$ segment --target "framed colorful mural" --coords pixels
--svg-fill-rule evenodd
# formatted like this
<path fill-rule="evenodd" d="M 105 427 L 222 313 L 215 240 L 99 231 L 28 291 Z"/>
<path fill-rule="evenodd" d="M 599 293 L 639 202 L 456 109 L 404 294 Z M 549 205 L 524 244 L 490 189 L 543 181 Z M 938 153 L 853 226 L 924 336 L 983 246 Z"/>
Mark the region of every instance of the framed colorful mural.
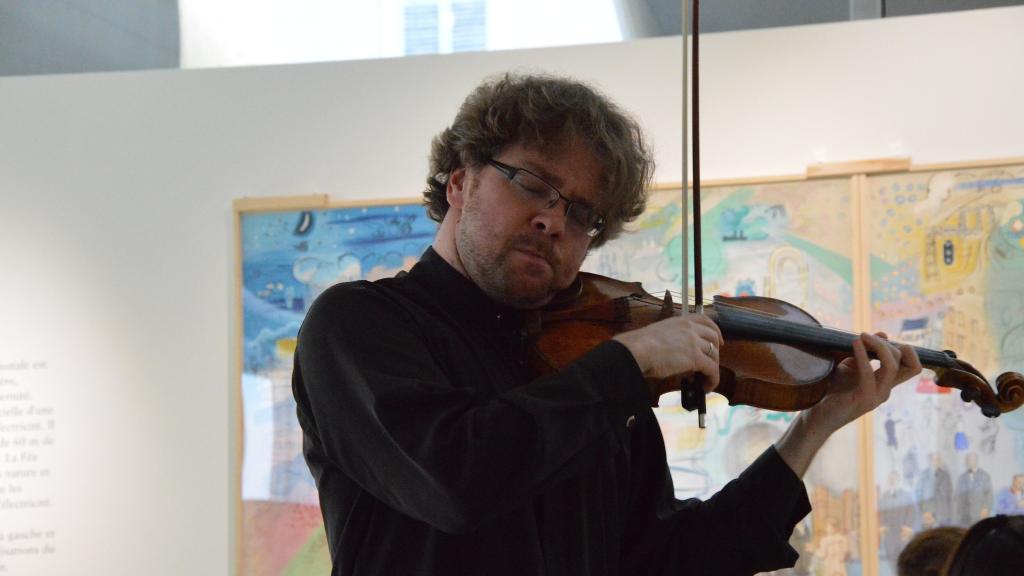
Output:
<path fill-rule="evenodd" d="M 310 304 L 324 289 L 338 282 L 391 276 L 412 266 L 432 241 L 437 226 L 415 200 L 339 205 L 330 205 L 325 197 L 238 201 L 235 206 L 238 262 L 239 374 L 240 461 L 237 466 L 240 499 L 237 523 L 238 542 L 237 573 L 255 576 L 292 576 L 330 573 L 331 568 L 315 484 L 302 456 L 302 437 L 295 414 L 296 408 L 291 389 L 292 358 L 298 329 Z"/>
<path fill-rule="evenodd" d="M 1003 371 L 1024 372 L 1024 164 L 999 166 L 985 163 L 945 169 L 922 168 L 911 172 L 866 177 L 866 209 L 870 217 L 871 323 L 896 339 L 934 350 L 951 350 L 978 369 L 991 383 Z M 917 381 L 897 389 L 888 402 L 875 414 L 873 432 L 875 480 L 878 497 L 880 576 L 896 575 L 894 561 L 908 540 L 919 530 L 945 525 L 968 526 L 992 514 L 1024 514 L 1024 411 L 1018 410 L 992 419 L 984 417 L 976 405 L 961 402 L 958 391 L 935 386 L 933 373 L 926 371 Z"/>
<path fill-rule="evenodd" d="M 826 326 L 852 331 L 885 330 L 893 339 L 928 348 L 954 350 L 988 376 L 1007 371 L 1024 371 L 1024 198 L 1024 159 L 912 168 L 906 165 L 851 163 L 847 169 L 813 175 L 705 183 L 702 194 L 705 294 L 772 296 L 799 306 Z M 237 302 L 237 561 L 238 573 L 264 576 L 325 574 L 331 570 L 315 487 L 304 462 L 290 381 L 296 332 L 311 301 L 328 286 L 345 280 L 382 278 L 411 267 L 432 241 L 436 228 L 416 199 L 341 205 L 320 196 L 236 200 Z M 1024 411 L 989 419 L 954 393 L 937 387 L 928 372 L 895 390 L 889 402 L 829 439 L 805 477 L 814 512 L 797 527 L 792 542 L 802 557 L 797 566 L 777 574 L 893 575 L 893 559 L 911 535 L 933 524 L 968 524 L 985 514 L 1024 512 Z M 707 430 L 697 429 L 696 416 L 681 409 L 676 395 L 665 395 L 656 411 L 664 436 L 677 497 L 709 497 L 780 436 L 793 414 L 729 405 L 722 396 L 709 395 Z M 665 185 L 652 190 L 647 210 L 621 237 L 588 255 L 584 270 L 641 283 L 651 294 L 682 290 L 681 186 Z"/>

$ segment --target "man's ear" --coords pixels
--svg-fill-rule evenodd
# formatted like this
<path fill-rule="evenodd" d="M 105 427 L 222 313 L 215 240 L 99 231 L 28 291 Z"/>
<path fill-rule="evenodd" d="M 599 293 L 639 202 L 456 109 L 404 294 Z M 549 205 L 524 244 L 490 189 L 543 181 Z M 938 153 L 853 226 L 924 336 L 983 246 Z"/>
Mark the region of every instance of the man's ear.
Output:
<path fill-rule="evenodd" d="M 447 181 L 446 198 L 450 206 L 461 209 L 465 201 L 466 189 L 467 182 L 466 179 L 466 167 L 460 167 L 451 172 Z"/>

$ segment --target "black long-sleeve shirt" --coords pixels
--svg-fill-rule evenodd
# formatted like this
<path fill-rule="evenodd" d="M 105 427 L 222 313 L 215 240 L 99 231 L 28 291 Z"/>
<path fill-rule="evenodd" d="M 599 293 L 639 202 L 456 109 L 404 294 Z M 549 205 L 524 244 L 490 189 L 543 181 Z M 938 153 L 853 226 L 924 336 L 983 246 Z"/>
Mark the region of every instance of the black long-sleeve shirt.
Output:
<path fill-rule="evenodd" d="M 674 499 L 660 428 L 650 407 L 649 390 L 631 353 L 615 340 L 600 345 L 558 374 L 531 381 L 522 362 L 522 313 L 499 307 L 430 248 L 408 274 L 373 282 L 352 282 L 331 287 L 315 301 L 300 331 L 292 384 L 304 437 L 304 455 L 317 484 L 336 575 L 528 575 L 751 574 L 794 564 L 797 554 L 787 543 L 794 525 L 811 509 L 802 483 L 771 447 L 737 479 L 707 501 Z"/>

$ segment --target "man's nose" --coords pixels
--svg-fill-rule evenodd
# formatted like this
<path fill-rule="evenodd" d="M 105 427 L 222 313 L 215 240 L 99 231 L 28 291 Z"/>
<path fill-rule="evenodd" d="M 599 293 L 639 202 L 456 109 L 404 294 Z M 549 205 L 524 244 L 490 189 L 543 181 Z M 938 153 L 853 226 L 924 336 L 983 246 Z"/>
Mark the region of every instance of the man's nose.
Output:
<path fill-rule="evenodd" d="M 564 234 L 566 225 L 566 220 L 565 209 L 562 202 L 557 202 L 554 206 L 539 211 L 534 217 L 532 222 L 535 229 L 548 235 L 557 236 Z"/>

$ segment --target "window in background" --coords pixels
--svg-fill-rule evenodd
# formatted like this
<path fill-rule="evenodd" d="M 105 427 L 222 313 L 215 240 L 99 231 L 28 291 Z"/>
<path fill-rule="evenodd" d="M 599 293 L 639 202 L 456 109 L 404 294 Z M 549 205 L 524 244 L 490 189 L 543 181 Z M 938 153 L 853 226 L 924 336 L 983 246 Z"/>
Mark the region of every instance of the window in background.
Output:
<path fill-rule="evenodd" d="M 404 11 L 404 54 L 408 55 L 473 51 L 482 51 L 487 49 L 487 0 L 406 0 Z"/>
<path fill-rule="evenodd" d="M 269 0 L 180 0 L 181 30 L 181 67 L 188 68 L 273 64 L 394 57 L 406 55 L 569 45 L 618 41 L 622 39 L 614 0 L 292 0 L 287 3 Z"/>
<path fill-rule="evenodd" d="M 452 30 L 452 52 L 486 50 L 486 0 L 461 0 L 452 2 L 453 25 Z"/>
<path fill-rule="evenodd" d="M 439 8 L 436 3 L 412 2 L 405 6 L 404 13 L 404 54 L 409 55 L 437 53 L 439 49 L 440 24 L 439 13 Z"/>

